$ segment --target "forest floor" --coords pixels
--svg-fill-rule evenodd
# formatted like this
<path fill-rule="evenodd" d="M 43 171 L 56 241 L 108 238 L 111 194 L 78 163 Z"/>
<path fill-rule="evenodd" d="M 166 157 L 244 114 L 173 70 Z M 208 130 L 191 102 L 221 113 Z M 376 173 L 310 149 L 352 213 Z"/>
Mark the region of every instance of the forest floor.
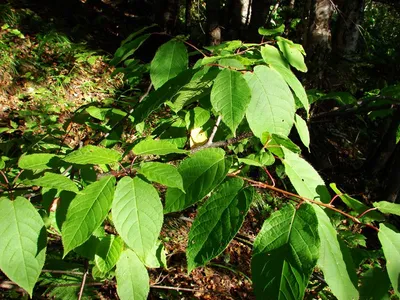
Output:
<path fill-rule="evenodd" d="M 61 127 L 74 113 L 80 106 L 92 103 L 108 103 L 112 101 L 123 101 L 139 91 L 129 89 L 124 83 L 121 76 L 111 76 L 114 70 L 108 63 L 112 56 L 108 52 L 116 49 L 118 44 L 103 43 L 108 45 L 103 49 L 101 41 L 110 39 L 104 32 L 112 32 L 115 28 L 102 29 L 98 36 L 84 43 L 81 38 L 76 40 L 70 35 L 71 30 L 51 22 L 53 16 L 47 10 L 48 15 L 39 14 L 31 9 L 23 9 L 15 10 L 5 4 L 0 11 L 0 121 L 0 133 L 24 136 L 25 132 L 40 133 L 50 124 Z M 206 267 L 196 269 L 191 274 L 187 274 L 185 254 L 187 238 L 191 223 L 188 219 L 167 216 L 161 235 L 166 252 L 168 268 L 150 270 L 152 288 L 149 299 L 253 299 L 250 275 L 251 248 L 245 240 L 253 240 L 264 219 L 272 212 L 271 208 L 277 200 L 277 196 L 264 204 L 256 203 L 248 215 L 240 233 L 246 239 L 241 241 L 235 239 L 221 255 Z M 314 152 L 325 153 L 328 157 L 318 157 L 317 161 L 326 162 L 318 168 L 332 171 L 334 164 L 348 168 L 356 168 L 363 161 L 368 150 L 367 137 L 360 133 L 355 121 L 351 127 L 346 124 L 332 124 L 329 130 L 328 143 L 322 142 L 314 143 Z M 88 280 L 93 283 L 87 293 L 87 298 L 116 299 L 116 292 L 113 282 L 98 283 Z M 362 183 L 356 178 L 335 177 L 335 172 L 326 171 L 325 175 L 332 181 L 339 180 L 352 192 L 362 191 Z M 19 291 L 4 283 L 5 278 L 0 273 L 0 298 L 20 298 Z M 63 140 L 71 147 L 87 134 L 79 130 L 70 130 Z M 43 295 L 36 299 L 51 299 L 55 294 L 56 287 L 51 288 L 42 282 L 37 289 Z M 54 245 L 61 252 L 61 243 L 55 241 Z M 194 213 L 189 213 L 184 217 L 194 219 Z M 347 127 L 345 136 L 339 126 Z M 317 125 L 313 136 L 320 134 Z M 313 292 L 319 289 L 312 281 Z M 336 158 L 329 157 L 331 152 Z M 113 43 L 118 39 L 114 36 Z M 314 298 L 309 292 L 308 297 Z"/>

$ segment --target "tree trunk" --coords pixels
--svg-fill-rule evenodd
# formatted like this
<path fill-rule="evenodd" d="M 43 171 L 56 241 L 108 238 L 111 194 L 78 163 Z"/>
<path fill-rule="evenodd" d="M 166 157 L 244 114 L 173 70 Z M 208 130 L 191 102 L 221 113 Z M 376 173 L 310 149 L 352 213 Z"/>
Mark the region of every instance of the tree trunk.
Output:
<path fill-rule="evenodd" d="M 209 44 L 213 45 L 217 45 L 221 43 L 222 38 L 222 34 L 221 30 L 219 17 L 220 11 L 220 0 L 207 0 L 206 3 L 206 13 L 207 21 L 208 25 L 207 26 L 209 37 Z"/>
<path fill-rule="evenodd" d="M 389 173 L 388 174 L 388 180 L 389 178 L 386 188 L 386 195 L 385 200 L 392 202 L 396 202 L 396 203 L 400 204 L 400 143 L 397 145 L 390 162 L 391 169 Z"/>
<path fill-rule="evenodd" d="M 191 16 L 192 0 L 186 0 L 185 7 L 185 31 L 187 34 L 190 33 L 191 23 Z"/>
<path fill-rule="evenodd" d="M 155 18 L 157 23 L 165 32 L 169 34 L 173 34 L 176 30 L 177 21 L 179 12 L 179 0 L 163 0 L 155 2 L 155 12 L 156 10 Z"/>
<path fill-rule="evenodd" d="M 251 11 L 252 11 L 251 16 L 248 32 L 249 39 L 254 42 L 261 40 L 261 36 L 258 33 L 258 28 L 263 27 L 265 24 L 270 10 L 270 6 L 272 5 L 274 1 L 272 0 L 252 0 Z"/>
<path fill-rule="evenodd" d="M 333 6 L 331 0 L 313 0 L 314 4 L 311 13 L 311 25 L 309 29 L 306 50 L 310 72 L 309 73 L 309 80 L 315 84 L 318 88 L 322 88 L 326 87 L 325 80 L 325 76 L 327 69 L 327 64 L 329 60 L 331 52 L 331 32 L 330 23 L 333 12 Z"/>
<path fill-rule="evenodd" d="M 364 0 L 354 0 L 350 1 L 342 0 L 336 0 L 337 8 L 339 12 L 338 17 L 333 43 L 333 47 L 336 54 L 343 55 L 347 55 L 352 54 L 356 52 L 359 38 L 360 34 L 360 25 L 363 19 L 364 5 L 365 5 Z"/>

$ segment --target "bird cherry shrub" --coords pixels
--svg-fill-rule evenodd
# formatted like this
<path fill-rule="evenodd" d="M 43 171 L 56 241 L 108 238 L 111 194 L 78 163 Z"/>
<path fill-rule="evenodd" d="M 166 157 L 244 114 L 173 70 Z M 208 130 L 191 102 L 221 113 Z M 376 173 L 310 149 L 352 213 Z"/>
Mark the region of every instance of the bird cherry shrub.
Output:
<path fill-rule="evenodd" d="M 305 150 L 309 149 L 310 140 L 307 124 L 309 104 L 306 92 L 292 71 L 307 72 L 302 46 L 268 31 L 261 32 L 269 41 L 258 44 L 247 44 L 237 40 L 199 49 L 180 37 L 172 38 L 158 49 L 150 65 L 134 58 L 135 51 L 152 35 L 148 28 L 133 34 L 122 43 L 111 62 L 133 88 L 149 81 L 147 89 L 134 99 L 127 97 L 105 103 L 81 106 L 64 128 L 73 122 L 91 129 L 92 135 L 73 150 L 62 143 L 55 147 L 37 143 L 21 147 L 21 154 L 17 158 L 5 155 L 0 160 L 2 195 L 0 199 L 0 267 L 3 273 L 32 297 L 36 283 L 55 286 L 68 280 L 63 277 L 56 278 L 43 269 L 44 265 L 68 272 L 84 267 L 82 278 L 72 292 L 81 299 L 87 274 L 100 281 L 115 281 L 120 299 L 146 299 L 150 288 L 147 268 L 168 268 L 160 233 L 165 215 L 179 216 L 189 207 L 198 210 L 188 236 L 186 256 L 188 273 L 206 264 L 223 252 L 241 228 L 255 196 L 261 190 L 283 195 L 284 203 L 266 219 L 252 245 L 251 273 L 254 292 L 258 299 L 302 299 L 310 282 L 318 278 L 337 299 L 381 299 L 400 292 L 400 233 L 386 221 L 390 214 L 400 215 L 400 205 L 384 201 L 376 202 L 370 207 L 340 191 L 333 183 L 329 189 L 318 173 L 300 154 L 300 147 L 288 138 L 290 131 L 296 131 Z M 366 251 L 363 229 L 379 239 L 379 250 Z M 258 168 L 267 172 L 268 181 L 252 176 L 250 171 Z M 63 254 L 57 257 L 51 252 L 57 239 L 62 241 Z M 66 256 L 78 258 L 81 265 L 62 264 Z M 345 206 L 342 211 L 333 204 L 339 197 Z M 278 183 L 271 174 L 279 173 L 282 179 Z M 286 179 L 285 190 L 279 187 Z"/>

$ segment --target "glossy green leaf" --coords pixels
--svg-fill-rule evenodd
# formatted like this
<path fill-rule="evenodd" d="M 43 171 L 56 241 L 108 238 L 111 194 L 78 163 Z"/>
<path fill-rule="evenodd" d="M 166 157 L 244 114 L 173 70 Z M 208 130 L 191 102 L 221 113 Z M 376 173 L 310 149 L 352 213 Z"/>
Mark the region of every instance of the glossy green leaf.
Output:
<path fill-rule="evenodd" d="M 22 169 L 33 170 L 41 170 L 50 169 L 57 166 L 57 162 L 60 160 L 58 156 L 53 154 L 32 154 L 28 155 L 25 155 L 21 156 L 18 162 L 18 167 Z"/>
<path fill-rule="evenodd" d="M 132 149 L 135 155 L 165 155 L 173 153 L 188 153 L 188 151 L 180 149 L 178 149 L 176 145 L 167 140 L 157 140 L 147 139 L 140 142 L 136 145 Z"/>
<path fill-rule="evenodd" d="M 26 199 L 18 196 L 14 201 L 4 198 L 0 198 L 0 270 L 5 273 L 8 278 L 16 283 L 27 291 L 32 296 L 33 288 L 38 279 L 44 264 L 46 248 L 46 230 L 42 219 L 34 206 Z"/>
<path fill-rule="evenodd" d="M 308 204 L 302 204 L 297 210 L 291 205 L 287 205 L 282 209 L 274 213 L 265 221 L 261 230 L 254 242 L 253 256 L 252 261 L 252 276 L 256 297 L 260 299 L 303 299 L 309 278 L 318 259 L 320 240 L 317 233 L 318 223 L 316 215 L 312 206 Z"/>
<path fill-rule="evenodd" d="M 53 188 L 62 191 L 62 190 L 69 191 L 76 193 L 80 192 L 74 182 L 70 179 L 60 174 L 51 173 L 47 172 L 41 177 L 37 179 L 32 180 L 29 182 L 33 185 L 35 185 L 48 188 Z"/>
<path fill-rule="evenodd" d="M 64 250 L 64 257 L 73 249 L 84 243 L 99 226 L 100 226 L 110 210 L 114 193 L 115 177 L 111 176 L 106 176 L 101 179 L 89 185 L 78 195 L 72 200 L 68 208 L 65 221 L 62 225 L 62 239 Z"/>
<path fill-rule="evenodd" d="M 196 267 L 205 265 L 209 261 L 219 255 L 229 244 L 239 230 L 248 211 L 253 198 L 253 189 L 242 189 L 243 185 L 243 180 L 236 178 L 231 178 L 219 186 L 219 187 L 199 210 L 191 228 L 189 234 L 188 247 L 186 253 L 189 273 Z"/>
<path fill-rule="evenodd" d="M 317 264 L 324 274 L 324 278 L 332 292 L 339 300 L 355 299 L 359 298 L 357 287 L 356 277 L 355 268 L 347 267 L 352 265 L 350 257 L 346 256 L 342 250 L 339 242 L 337 233 L 325 211 L 317 205 L 313 205 L 318 219 L 318 233 L 321 241 L 319 258 Z"/>
<path fill-rule="evenodd" d="M 109 164 L 116 163 L 121 160 L 121 155 L 118 151 L 91 145 L 87 145 L 66 155 L 63 160 L 69 163 L 85 165 L 86 164 Z"/>
<path fill-rule="evenodd" d="M 364 273 L 361 279 L 360 290 L 360 299 L 367 300 L 390 300 L 389 293 L 391 284 L 388 275 L 386 271 L 378 267 L 373 268 L 368 270 Z"/>
<path fill-rule="evenodd" d="M 151 63 L 150 68 L 150 77 L 155 89 L 159 88 L 169 80 L 177 76 L 178 74 L 187 69 L 188 65 L 188 55 L 187 50 L 185 46 L 182 42 L 175 40 L 171 40 L 164 44 L 158 49 L 154 58 Z"/>
<path fill-rule="evenodd" d="M 243 119 L 251 99 L 251 93 L 248 84 L 240 72 L 235 71 L 228 69 L 224 69 L 216 78 L 211 91 L 211 103 L 216 112 L 222 116 L 222 120 L 231 130 L 235 134 L 237 128 Z"/>
<path fill-rule="evenodd" d="M 183 181 L 182 177 L 178 171 L 176 167 L 168 164 L 156 162 L 147 162 L 140 165 L 139 173 L 143 174 L 148 180 L 152 181 L 157 182 L 166 186 L 169 187 L 177 188 L 183 191 Z"/>
<path fill-rule="evenodd" d="M 268 29 L 261 27 L 258 29 L 258 33 L 261 35 L 267 36 L 271 36 L 283 33 L 285 29 L 285 25 L 283 23 L 282 25 L 276 28 L 270 29 Z"/>
<path fill-rule="evenodd" d="M 395 293 L 400 297 L 400 232 L 391 225 L 387 224 L 381 223 L 379 227 L 378 238 L 382 245 L 382 249 L 386 260 L 386 268 Z"/>
<path fill-rule="evenodd" d="M 124 243 L 122 239 L 118 236 L 111 235 L 107 235 L 107 236 L 100 240 L 99 244 L 97 246 L 95 256 L 95 262 L 97 267 L 101 272 L 106 273 L 112 269 L 115 265 L 119 259 L 124 247 Z"/>
<path fill-rule="evenodd" d="M 305 146 L 309 149 L 310 141 L 310 136 L 307 124 L 299 115 L 295 114 L 295 126 L 299 135 L 300 139 L 304 145 Z"/>
<path fill-rule="evenodd" d="M 253 73 L 248 73 L 244 76 L 252 92 L 251 100 L 246 112 L 247 120 L 251 129 L 255 135 L 260 138 L 264 132 L 275 133 L 281 134 L 287 136 L 292 128 L 294 121 L 295 105 L 293 96 L 289 88 L 279 73 L 272 69 L 265 66 L 256 66 Z"/>
<path fill-rule="evenodd" d="M 152 250 L 158 239 L 163 221 L 163 211 L 161 202 L 158 194 L 155 188 L 150 184 L 137 177 L 133 179 L 129 177 L 124 177 L 118 182 L 112 207 L 112 215 L 114 224 L 116 229 L 124 241 L 143 261 L 149 252 Z"/>
<path fill-rule="evenodd" d="M 291 65 L 298 70 L 302 72 L 307 72 L 307 67 L 304 61 L 304 57 L 305 53 L 304 50 L 301 45 L 293 43 L 292 41 L 281 37 L 277 37 L 277 43 L 281 52 L 282 52 L 284 56 Z"/>
<path fill-rule="evenodd" d="M 351 197 L 347 194 L 342 193 L 337 187 L 335 183 L 331 183 L 330 186 L 332 190 L 336 193 L 345 204 L 359 214 L 363 214 L 366 211 L 370 209 L 370 207 L 369 207 L 360 201 Z M 364 214 L 363 218 L 364 218 L 368 221 L 372 220 L 383 221 L 385 220 L 385 217 L 380 213 L 376 211 L 371 211 L 366 214 Z"/>
<path fill-rule="evenodd" d="M 150 37 L 150 34 L 145 34 L 131 41 L 125 43 L 118 48 L 115 53 L 113 58 L 110 62 L 110 64 L 115 66 L 135 53 L 138 48 Z"/>
<path fill-rule="evenodd" d="M 148 273 L 144 265 L 133 251 L 128 249 L 121 254 L 120 258 L 117 263 L 116 271 L 117 291 L 118 295 L 121 300 L 146 300 L 149 292 L 149 278 Z"/>
<path fill-rule="evenodd" d="M 397 204 L 386 201 L 382 201 L 378 202 L 374 202 L 373 205 L 380 211 L 385 214 L 394 214 L 400 216 L 400 204 Z"/>
<path fill-rule="evenodd" d="M 179 189 L 175 188 L 167 188 L 164 213 L 168 213 L 182 210 L 192 205 L 204 197 L 223 181 L 230 168 L 232 161 L 230 158 L 225 159 L 225 151 L 218 148 L 208 148 L 195 153 L 190 157 L 183 160 L 178 169 L 183 179 L 183 184 L 186 194 Z"/>
<path fill-rule="evenodd" d="M 297 154 L 290 151 L 283 147 L 283 150 L 285 157 L 283 161 L 285 168 L 286 173 L 297 192 L 300 195 L 307 198 L 327 203 L 331 200 L 330 195 L 327 189 L 323 180 L 317 172 L 308 162 L 303 159 Z"/>

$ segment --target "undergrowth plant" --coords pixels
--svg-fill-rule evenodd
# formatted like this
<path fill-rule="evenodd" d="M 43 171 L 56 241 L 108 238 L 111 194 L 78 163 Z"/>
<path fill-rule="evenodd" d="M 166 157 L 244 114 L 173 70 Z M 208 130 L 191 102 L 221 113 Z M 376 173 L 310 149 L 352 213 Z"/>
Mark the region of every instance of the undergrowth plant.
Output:
<path fill-rule="evenodd" d="M 300 155 L 301 147 L 308 152 L 310 141 L 307 123 L 309 115 L 309 102 L 305 89 L 292 71 L 307 72 L 302 45 L 276 35 L 277 31 L 261 30 L 267 41 L 259 44 L 247 44 L 237 40 L 199 49 L 181 37 L 172 38 L 160 47 L 148 66 L 133 56 L 135 52 L 151 35 L 148 28 L 133 34 L 124 41 L 111 62 L 130 84 L 150 82 L 137 97 L 84 105 L 60 128 L 49 122 L 50 132 L 36 140 L 34 133 L 29 144 L 21 141 L 10 144 L 3 140 L 0 167 L 2 196 L 0 200 L 0 267 L 7 277 L 33 296 L 36 282 L 43 286 L 60 284 L 59 288 L 45 291 L 61 299 L 67 292 L 80 297 L 94 287 L 84 287 L 89 273 L 94 280 L 116 284 L 120 299 L 146 299 L 150 289 L 148 268 L 168 268 L 160 233 L 165 215 L 179 217 L 189 208 L 197 211 L 189 233 L 186 255 L 188 272 L 205 265 L 222 253 L 239 231 L 255 197 L 260 191 L 283 196 L 284 202 L 265 221 L 251 246 L 253 250 L 251 268 L 254 293 L 258 299 L 303 299 L 306 293 L 318 292 L 320 297 L 334 296 L 338 299 L 381 299 L 400 294 L 400 232 L 387 222 L 391 214 L 400 215 L 400 205 L 382 201 L 372 203 L 371 207 L 344 193 L 334 184 L 330 185 L 334 198 L 319 173 Z M 365 232 L 380 239 L 373 252 L 365 250 Z M 65 142 L 70 130 L 78 130 L 79 141 Z M 62 258 L 52 250 L 61 238 L 63 249 Z M 311 278 L 318 278 L 323 287 L 318 290 L 310 287 Z M 68 279 L 77 269 L 81 270 L 82 280 Z M 296 132 L 303 145 L 297 145 L 288 136 Z M 64 270 L 63 276 L 55 278 L 50 269 Z M 267 174 L 267 182 L 261 179 L 255 168 Z M 338 208 L 335 204 L 341 200 L 347 208 Z M 73 281 L 77 283 L 63 288 L 61 284 Z M 78 258 L 73 264 L 67 262 L 70 257 Z"/>

